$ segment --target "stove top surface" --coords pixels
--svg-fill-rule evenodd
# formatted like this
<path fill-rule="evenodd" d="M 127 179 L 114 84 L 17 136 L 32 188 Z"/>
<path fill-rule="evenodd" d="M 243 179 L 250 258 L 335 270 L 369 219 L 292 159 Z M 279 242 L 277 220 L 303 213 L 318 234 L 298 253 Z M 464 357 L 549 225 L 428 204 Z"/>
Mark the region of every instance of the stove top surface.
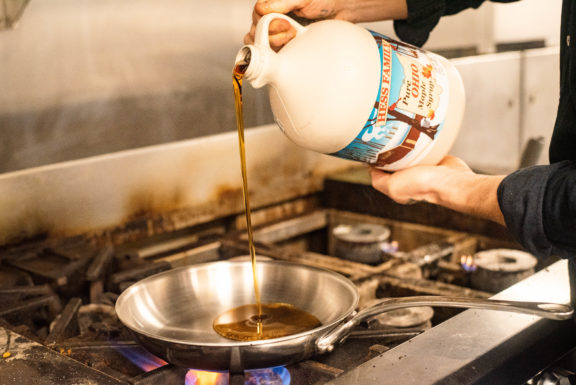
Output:
<path fill-rule="evenodd" d="M 246 258 L 248 248 L 241 222 L 235 218 L 232 225 L 219 222 L 170 235 L 120 244 L 114 244 L 83 237 L 32 242 L 5 249 L 0 254 L 0 351 L 0 385 L 21 384 L 23 378 L 38 378 L 38 384 L 120 384 L 148 384 L 157 383 L 192 384 L 205 374 L 175 367 L 143 350 L 115 315 L 114 304 L 119 294 L 134 282 L 156 273 L 180 266 L 217 260 Z M 274 208 L 270 212 L 256 213 L 255 218 L 264 217 L 255 233 L 258 255 L 262 258 L 285 260 L 333 270 L 345 275 L 357 285 L 361 297 L 360 308 L 365 307 L 378 298 L 417 295 L 445 295 L 487 298 L 494 294 L 471 287 L 471 273 L 460 264 L 461 257 L 485 249 L 515 246 L 505 240 L 332 209 L 320 209 L 280 220 L 268 220 L 281 210 Z M 334 383 L 358 383 L 374 383 L 374 378 L 419 378 L 419 385 L 424 384 L 421 377 L 436 378 L 440 369 L 430 372 L 430 366 L 421 363 L 419 352 L 446 357 L 445 351 L 439 354 L 430 349 L 430 345 L 447 346 L 460 357 L 459 363 L 466 367 L 474 362 L 464 360 L 481 352 L 466 350 L 468 335 L 476 342 L 482 329 L 469 333 L 468 328 L 476 318 L 484 319 L 484 312 L 467 312 L 455 317 L 461 310 L 439 308 L 419 313 L 388 315 L 363 324 L 332 352 L 290 365 L 283 369 L 269 369 L 267 374 L 247 372 L 242 375 L 218 373 L 210 384 L 253 383 L 257 377 L 260 384 L 298 385 Z M 506 338 L 490 330 L 483 346 L 496 350 L 496 338 Z M 351 237 L 334 237 L 335 233 L 358 225 Z M 440 361 L 437 367 L 457 372 L 463 369 Z M 505 325 L 496 319 L 489 324 Z M 381 240 L 384 233 L 390 236 Z"/>

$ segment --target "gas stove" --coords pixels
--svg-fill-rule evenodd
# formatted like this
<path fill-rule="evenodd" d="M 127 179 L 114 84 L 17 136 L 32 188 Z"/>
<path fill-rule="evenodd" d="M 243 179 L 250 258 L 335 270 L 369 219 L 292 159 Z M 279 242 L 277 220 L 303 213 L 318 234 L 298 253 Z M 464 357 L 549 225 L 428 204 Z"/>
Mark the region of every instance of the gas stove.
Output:
<path fill-rule="evenodd" d="M 34 384 L 291 384 L 390 383 L 415 384 L 438 383 L 471 384 L 503 372 L 503 362 L 516 369 L 520 351 L 545 350 L 547 362 L 536 362 L 517 378 L 527 381 L 569 351 L 576 343 L 567 324 L 518 314 L 493 315 L 498 312 L 427 308 L 385 314 L 361 325 L 331 352 L 283 367 L 238 373 L 215 373 L 175 367 L 144 351 L 117 318 L 113 307 L 120 293 L 135 282 L 162 271 L 198 263 L 246 258 L 248 247 L 244 226 L 238 164 L 223 166 L 218 155 L 236 151 L 236 137 L 229 134 L 58 165 L 0 176 L 0 207 L 6 214 L 0 218 L 0 385 L 21 384 L 32 378 Z M 252 186 L 263 186 L 252 194 L 256 246 L 258 257 L 282 260 L 329 269 L 345 275 L 355 283 L 361 295 L 359 307 L 368 306 L 378 298 L 419 295 L 441 295 L 489 298 L 504 288 L 476 285 L 478 271 L 489 281 L 500 279 L 471 262 L 479 251 L 520 249 L 506 231 L 496 225 L 424 203 L 407 206 L 396 205 L 370 187 L 366 169 L 291 147 L 274 126 L 247 131 L 247 149 L 265 146 L 268 151 L 256 153 L 248 171 Z M 553 259 L 530 264 L 506 255 L 496 261 L 514 269 L 500 285 L 512 285 L 509 299 L 567 302 L 565 265 Z M 475 359 L 499 357 L 501 364 Z M 548 290 L 548 282 L 554 281 L 558 290 Z M 274 172 L 266 168 L 262 164 L 275 164 Z M 480 340 L 480 350 L 469 350 Z M 500 349 L 512 343 L 516 349 Z M 477 325 L 496 325 L 488 330 Z"/>
<path fill-rule="evenodd" d="M 145 351 L 115 316 L 114 303 L 119 294 L 133 283 L 148 276 L 180 266 L 219 260 L 247 259 L 248 247 L 240 216 L 230 219 L 230 225 L 219 221 L 168 234 L 116 244 L 85 236 L 28 242 L 4 249 L 1 255 L 0 314 L 2 322 L 0 383 L 10 385 L 34 373 L 47 384 L 76 384 L 79 378 L 94 384 L 150 384 L 154 383 L 195 384 L 211 383 L 306 384 L 328 383 L 446 321 L 461 310 L 421 308 L 386 313 L 359 327 L 333 352 L 285 367 L 235 373 L 211 373 L 174 367 Z M 472 273 L 461 262 L 464 257 L 486 249 L 515 248 L 513 241 L 328 208 L 314 207 L 308 199 L 254 211 L 254 216 L 259 224 L 255 233 L 259 258 L 285 260 L 337 271 L 355 282 L 361 295 L 360 307 L 367 306 L 377 298 L 416 295 L 443 295 L 488 298 L 495 293 L 472 288 Z M 369 244 L 376 245 L 377 260 L 369 264 L 356 260 L 357 255 L 364 259 Z M 278 213 L 287 211 L 304 213 L 279 220 Z M 388 236 L 382 240 L 381 229 L 386 229 Z M 224 231 L 227 226 L 235 227 L 234 231 Z"/>

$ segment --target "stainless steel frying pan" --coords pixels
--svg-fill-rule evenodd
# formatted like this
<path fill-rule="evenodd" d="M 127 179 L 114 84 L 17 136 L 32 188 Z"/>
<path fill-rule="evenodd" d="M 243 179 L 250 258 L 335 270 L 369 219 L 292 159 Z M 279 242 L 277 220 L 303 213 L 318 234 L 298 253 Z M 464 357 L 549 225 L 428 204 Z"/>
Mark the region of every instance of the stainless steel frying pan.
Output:
<path fill-rule="evenodd" d="M 488 309 L 529 314 L 556 320 L 568 319 L 573 315 L 570 306 L 559 304 L 522 302 L 430 296 L 422 297 L 390 298 L 359 312 L 355 312 L 359 296 L 353 283 L 343 276 L 334 272 L 292 263 L 273 261 L 258 261 L 257 270 L 263 303 L 276 302 L 289 303 L 316 316 L 323 324 L 310 331 L 275 339 L 256 341 L 233 341 L 220 336 L 212 329 L 212 322 L 220 314 L 235 307 L 254 302 L 251 262 L 230 262 L 226 261 L 195 265 L 168 271 L 147 278 L 134 284 L 122 293 L 116 302 L 116 311 L 120 320 L 133 331 L 139 342 L 149 351 L 175 365 L 194 369 L 240 371 L 246 369 L 262 368 L 288 364 L 302 360 L 312 355 L 329 351 L 346 337 L 352 329 L 361 322 L 380 313 L 397 309 L 418 306 L 435 306 Z"/>

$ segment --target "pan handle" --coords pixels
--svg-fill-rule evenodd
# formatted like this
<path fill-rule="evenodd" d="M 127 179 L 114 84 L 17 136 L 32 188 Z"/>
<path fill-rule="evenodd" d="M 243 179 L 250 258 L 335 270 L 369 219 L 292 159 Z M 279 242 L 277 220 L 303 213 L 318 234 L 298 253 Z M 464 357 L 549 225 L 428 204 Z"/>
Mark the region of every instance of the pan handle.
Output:
<path fill-rule="evenodd" d="M 316 340 L 316 348 L 319 353 L 329 352 L 333 349 L 335 344 L 345 339 L 354 327 L 360 323 L 376 315 L 389 311 L 405 308 L 425 306 L 439 307 L 468 308 L 493 310 L 520 313 L 533 315 L 554 320 L 565 320 L 571 318 L 573 314 L 573 310 L 569 305 L 553 303 L 530 302 L 499 300 L 459 297 L 437 296 L 416 296 L 412 297 L 406 297 L 388 298 L 368 308 L 362 310 L 357 313 L 349 320 L 340 324 L 329 332 Z"/>

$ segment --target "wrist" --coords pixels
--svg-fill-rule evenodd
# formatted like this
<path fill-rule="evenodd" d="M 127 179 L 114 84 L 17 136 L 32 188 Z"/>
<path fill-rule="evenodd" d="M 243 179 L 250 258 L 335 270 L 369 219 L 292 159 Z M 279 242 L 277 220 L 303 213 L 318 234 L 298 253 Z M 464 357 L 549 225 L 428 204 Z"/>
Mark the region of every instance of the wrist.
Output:
<path fill-rule="evenodd" d="M 357 0 L 353 1 L 339 0 L 338 1 L 337 7 L 342 10 L 339 13 L 337 18 L 344 19 L 353 22 L 364 22 L 388 20 L 399 20 L 406 19 L 408 15 L 407 0 L 390 0 L 386 1 L 380 0 Z"/>
<path fill-rule="evenodd" d="M 482 175 L 471 172 L 465 172 L 453 170 L 449 170 L 441 180 L 435 184 L 436 187 L 432 195 L 436 204 L 447 207 L 460 212 L 484 218 L 503 224 L 504 220 L 498 204 L 497 194 L 497 190 L 504 176 L 494 175 Z"/>

